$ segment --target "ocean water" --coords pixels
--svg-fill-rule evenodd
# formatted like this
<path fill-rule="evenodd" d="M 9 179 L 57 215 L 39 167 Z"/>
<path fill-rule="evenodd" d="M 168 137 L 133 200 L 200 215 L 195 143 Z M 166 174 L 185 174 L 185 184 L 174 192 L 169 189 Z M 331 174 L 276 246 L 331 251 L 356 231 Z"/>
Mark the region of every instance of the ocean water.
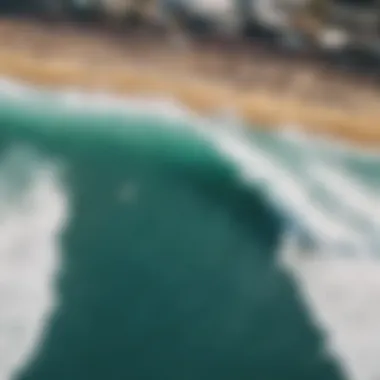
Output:
<path fill-rule="evenodd" d="M 206 120 L 172 101 L 153 99 L 114 99 L 103 94 L 82 94 L 74 89 L 63 92 L 38 89 L 2 81 L 0 95 L 0 380 L 119 380 L 123 379 L 188 380 L 283 380 L 375 380 L 380 378 L 380 275 L 379 252 L 380 204 L 380 155 L 293 133 L 248 132 L 238 119 L 222 112 Z"/>

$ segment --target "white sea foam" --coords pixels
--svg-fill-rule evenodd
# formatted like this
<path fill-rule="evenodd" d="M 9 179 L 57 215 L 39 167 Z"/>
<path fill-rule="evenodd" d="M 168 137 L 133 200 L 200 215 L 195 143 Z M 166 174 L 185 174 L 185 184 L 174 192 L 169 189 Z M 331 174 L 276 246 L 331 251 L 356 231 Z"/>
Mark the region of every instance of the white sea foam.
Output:
<path fill-rule="evenodd" d="M 301 293 L 312 310 L 315 320 L 328 335 L 326 350 L 340 359 L 349 379 L 358 380 L 376 380 L 380 378 L 380 364 L 378 358 L 380 350 L 380 267 L 379 246 L 380 226 L 379 222 L 380 198 L 378 189 L 368 187 L 359 182 L 355 176 L 342 166 L 342 162 L 326 161 L 324 154 L 306 150 L 302 157 L 303 163 L 303 170 L 296 171 L 287 165 L 272 152 L 262 151 L 259 146 L 251 145 L 228 133 L 217 136 L 215 142 L 219 148 L 237 162 L 246 180 L 255 186 L 260 182 L 267 183 L 268 194 L 297 223 L 297 229 L 292 228 L 286 237 L 279 262 L 294 276 L 301 286 Z M 305 233 L 314 244 L 307 253 L 301 242 Z"/>
<path fill-rule="evenodd" d="M 380 362 L 377 357 L 380 350 L 380 281 L 379 232 L 380 198 L 378 188 L 380 181 L 363 181 L 361 173 L 356 172 L 345 163 L 348 158 L 355 161 L 356 157 L 372 166 L 380 161 L 378 154 L 354 151 L 350 148 L 321 140 L 312 140 L 298 132 L 278 134 L 272 138 L 277 144 L 262 144 L 258 135 L 250 139 L 239 126 L 235 128 L 236 120 L 216 118 L 207 120 L 198 117 L 172 101 L 134 99 L 130 101 L 118 100 L 104 94 L 86 95 L 76 91 L 55 94 L 51 99 L 61 105 L 67 112 L 88 111 L 104 112 L 111 109 L 130 114 L 156 115 L 160 118 L 172 117 L 183 121 L 183 125 L 192 126 L 196 134 L 206 140 L 237 168 L 241 178 L 247 185 L 265 192 L 272 203 L 288 216 L 290 222 L 279 257 L 279 264 L 293 275 L 300 285 L 300 289 L 319 326 L 326 331 L 329 338 L 326 350 L 340 358 L 349 379 L 356 380 L 378 380 L 380 376 Z M 7 91 L 12 88 L 14 99 L 19 90 L 7 83 Z M 306 236 L 308 245 L 303 245 Z"/>
<path fill-rule="evenodd" d="M 18 147 L 12 149 L 0 159 L 0 380 L 11 380 L 34 356 L 43 337 L 44 330 L 51 312 L 57 304 L 54 280 L 60 265 L 59 254 L 59 237 L 67 216 L 66 196 L 58 179 L 57 167 L 49 165 L 45 161 L 24 147 Z"/>
<path fill-rule="evenodd" d="M 327 333 L 328 340 L 325 351 L 340 359 L 348 379 L 361 380 L 379 380 L 380 368 L 378 357 L 380 350 L 380 307 L 378 302 L 380 295 L 380 262 L 369 258 L 358 256 L 351 258 L 345 258 L 334 255 L 329 256 L 327 251 L 320 255 L 315 250 L 313 255 L 305 255 L 305 251 L 300 251 L 298 242 L 294 240 L 295 236 L 289 236 L 283 249 L 282 256 L 282 262 L 296 278 L 300 285 L 301 293 L 312 310 L 315 322 Z"/>

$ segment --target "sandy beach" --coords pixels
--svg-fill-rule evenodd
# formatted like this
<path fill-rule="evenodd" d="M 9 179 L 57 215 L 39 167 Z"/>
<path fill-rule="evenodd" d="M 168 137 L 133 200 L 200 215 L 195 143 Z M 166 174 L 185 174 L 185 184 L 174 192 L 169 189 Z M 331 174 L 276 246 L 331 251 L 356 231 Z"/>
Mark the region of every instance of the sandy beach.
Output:
<path fill-rule="evenodd" d="M 198 45 L 186 50 L 176 48 L 160 37 L 141 33 L 137 35 L 119 35 L 67 24 L 44 24 L 33 21 L 0 20 L 0 72 L 2 76 L 14 78 L 27 83 L 62 88 L 68 87 L 86 90 L 101 90 L 124 95 L 162 95 L 174 98 L 196 111 L 206 115 L 227 107 L 237 112 L 247 123 L 265 128 L 275 128 L 285 124 L 303 126 L 308 132 L 337 137 L 359 144 L 376 146 L 380 144 L 380 86 L 378 79 L 339 72 L 330 67 L 306 59 L 272 53 L 258 45 L 250 50 L 239 45 L 228 49 L 212 44 Z"/>

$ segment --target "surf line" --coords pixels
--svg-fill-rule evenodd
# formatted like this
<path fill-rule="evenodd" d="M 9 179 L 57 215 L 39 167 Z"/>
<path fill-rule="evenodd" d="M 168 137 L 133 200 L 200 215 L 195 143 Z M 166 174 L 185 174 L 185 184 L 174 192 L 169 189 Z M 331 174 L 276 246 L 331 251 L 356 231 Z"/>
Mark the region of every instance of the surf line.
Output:
<path fill-rule="evenodd" d="M 275 129 L 283 128 L 283 125 L 297 125 L 302 131 L 341 139 L 362 146 L 378 146 L 380 142 L 380 134 L 375 126 L 380 117 L 379 112 L 364 110 L 334 108 L 316 104 L 293 96 L 266 92 L 257 88 L 243 89 L 228 83 L 208 78 L 188 69 L 172 70 L 170 66 L 155 68 L 145 62 L 125 61 L 92 66 L 90 57 L 81 57 L 74 54 L 54 54 L 42 57 L 35 54 L 31 51 L 12 51 L 5 48 L 0 53 L 0 75 L 33 84 L 63 89 L 75 87 L 85 90 L 98 90 L 125 96 L 150 96 L 154 95 L 172 98 L 200 114 L 213 114 L 225 106 L 235 111 L 248 125 L 252 125 L 256 128 Z"/>

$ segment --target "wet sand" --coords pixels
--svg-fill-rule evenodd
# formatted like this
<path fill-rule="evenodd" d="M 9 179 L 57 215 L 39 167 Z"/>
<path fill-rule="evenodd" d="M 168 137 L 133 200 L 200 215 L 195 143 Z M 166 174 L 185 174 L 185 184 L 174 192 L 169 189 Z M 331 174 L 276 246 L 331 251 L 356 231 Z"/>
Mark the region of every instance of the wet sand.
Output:
<path fill-rule="evenodd" d="M 378 78 L 344 73 L 309 58 L 277 53 L 257 44 L 248 47 L 242 44 L 226 45 L 210 42 L 194 43 L 191 49 L 183 50 L 170 45 L 162 36 L 144 33 L 133 33 L 116 34 L 102 30 L 95 30 L 71 24 L 45 24 L 31 21 L 0 20 L 0 71 L 1 75 L 40 85 L 56 87 L 73 87 L 91 90 L 97 89 L 119 94 L 134 95 L 164 95 L 175 98 L 192 109 L 204 114 L 209 114 L 226 107 L 236 110 L 248 123 L 265 128 L 275 128 L 279 125 L 289 124 L 298 125 L 309 132 L 342 138 L 355 143 L 376 146 L 380 145 L 380 86 Z"/>

